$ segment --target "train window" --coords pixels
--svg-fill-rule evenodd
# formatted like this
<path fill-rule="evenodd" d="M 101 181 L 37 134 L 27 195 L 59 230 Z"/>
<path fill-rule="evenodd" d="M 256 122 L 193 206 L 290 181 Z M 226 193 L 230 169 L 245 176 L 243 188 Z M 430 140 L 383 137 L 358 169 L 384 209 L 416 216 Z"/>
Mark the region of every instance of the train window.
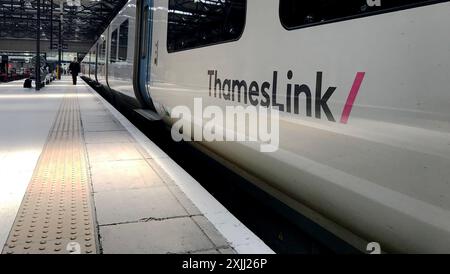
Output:
<path fill-rule="evenodd" d="M 96 61 L 97 55 L 96 57 L 96 52 L 97 51 L 93 50 L 91 52 L 91 59 L 90 63 L 91 65 L 95 65 L 95 64 L 97 60 Z"/>
<path fill-rule="evenodd" d="M 99 60 L 100 63 L 104 63 L 106 62 L 105 57 L 106 59 L 106 41 L 103 41 L 100 46 L 99 58 L 100 62 Z"/>
<path fill-rule="evenodd" d="M 126 61 L 127 57 L 128 37 L 129 24 L 129 20 L 128 19 L 122 23 L 119 28 L 119 47 L 118 60 L 121 61 Z"/>
<path fill-rule="evenodd" d="M 179 51 L 204 46 L 236 40 L 240 37 L 244 29 L 246 14 L 246 0 L 169 0 L 168 23 L 167 44 L 167 48 L 169 52 Z"/>
<path fill-rule="evenodd" d="M 410 8 L 422 5 L 430 4 L 443 1 L 429 0 L 348 0 L 344 1 L 338 0 L 310 0 L 306 1 L 290 0 L 280 0 L 280 6 L 279 10 L 281 22 L 285 28 L 290 29 L 315 25 L 350 19 L 357 17 L 369 16 L 381 13 Z"/>
<path fill-rule="evenodd" d="M 117 51 L 117 31 L 118 33 L 117 29 L 113 31 L 111 35 L 110 55 L 110 62 L 113 63 L 115 62 L 117 58 L 116 59 Z"/>

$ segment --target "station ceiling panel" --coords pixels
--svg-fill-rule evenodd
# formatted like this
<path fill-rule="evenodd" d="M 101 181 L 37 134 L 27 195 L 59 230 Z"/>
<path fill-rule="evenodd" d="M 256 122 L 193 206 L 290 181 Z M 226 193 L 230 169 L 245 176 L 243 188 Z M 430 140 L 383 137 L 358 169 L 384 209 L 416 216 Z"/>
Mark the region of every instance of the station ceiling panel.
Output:
<path fill-rule="evenodd" d="M 58 41 L 61 7 L 61 1 L 63 5 L 62 11 L 63 17 L 63 22 L 61 25 L 63 42 L 77 41 L 84 42 L 94 42 L 103 31 L 111 20 L 117 13 L 128 1 L 126 0 L 0 0 L 0 39 L 7 39 L 28 38 L 35 39 L 37 30 L 36 27 L 38 1 L 40 1 L 41 35 L 41 40 L 53 40 L 56 44 Z"/>

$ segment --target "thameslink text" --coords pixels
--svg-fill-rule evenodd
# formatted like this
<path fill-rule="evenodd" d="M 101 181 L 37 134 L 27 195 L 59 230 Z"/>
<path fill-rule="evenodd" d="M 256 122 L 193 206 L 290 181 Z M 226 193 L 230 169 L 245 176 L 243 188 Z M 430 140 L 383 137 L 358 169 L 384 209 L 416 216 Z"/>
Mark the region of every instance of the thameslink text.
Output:
<path fill-rule="evenodd" d="M 217 70 L 208 70 L 209 82 L 209 96 L 230 101 L 276 109 L 283 112 L 298 114 L 302 111 L 309 117 L 313 117 L 313 103 L 314 105 L 314 116 L 318 119 L 322 119 L 323 112 L 329 121 L 336 122 L 335 117 L 329 107 L 328 102 L 338 87 L 330 86 L 325 89 L 323 87 L 323 72 L 319 71 L 316 74 L 316 80 L 315 93 L 307 84 L 296 84 L 288 83 L 284 92 L 283 101 L 278 101 L 278 71 L 273 71 L 273 77 L 271 82 L 266 81 L 261 84 L 255 81 L 251 81 L 250 84 L 244 80 L 220 79 Z M 353 85 L 349 93 L 348 98 L 342 113 L 340 122 L 346 124 L 352 108 L 365 74 L 364 72 L 358 72 Z M 288 81 L 292 80 L 294 74 L 290 69 L 286 76 Z M 301 97 L 305 98 L 302 108 Z"/>

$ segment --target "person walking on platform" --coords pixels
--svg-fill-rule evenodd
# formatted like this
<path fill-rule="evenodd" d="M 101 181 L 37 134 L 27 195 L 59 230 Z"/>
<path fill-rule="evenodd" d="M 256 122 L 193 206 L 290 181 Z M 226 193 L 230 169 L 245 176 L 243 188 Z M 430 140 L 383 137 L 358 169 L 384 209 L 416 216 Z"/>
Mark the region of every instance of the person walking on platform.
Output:
<path fill-rule="evenodd" d="M 77 61 L 77 58 L 74 58 L 73 62 L 70 63 L 69 67 L 69 71 L 72 75 L 73 83 L 73 85 L 76 85 L 77 81 L 77 77 L 79 72 L 80 72 L 80 65 Z"/>

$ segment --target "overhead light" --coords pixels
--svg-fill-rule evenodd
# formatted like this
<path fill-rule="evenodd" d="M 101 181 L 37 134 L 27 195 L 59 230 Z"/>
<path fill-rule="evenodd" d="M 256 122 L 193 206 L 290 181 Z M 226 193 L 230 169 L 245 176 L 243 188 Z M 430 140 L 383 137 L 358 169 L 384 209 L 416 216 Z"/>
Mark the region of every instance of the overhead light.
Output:
<path fill-rule="evenodd" d="M 32 8 L 31 0 L 25 0 L 24 5 L 26 8 Z"/>

